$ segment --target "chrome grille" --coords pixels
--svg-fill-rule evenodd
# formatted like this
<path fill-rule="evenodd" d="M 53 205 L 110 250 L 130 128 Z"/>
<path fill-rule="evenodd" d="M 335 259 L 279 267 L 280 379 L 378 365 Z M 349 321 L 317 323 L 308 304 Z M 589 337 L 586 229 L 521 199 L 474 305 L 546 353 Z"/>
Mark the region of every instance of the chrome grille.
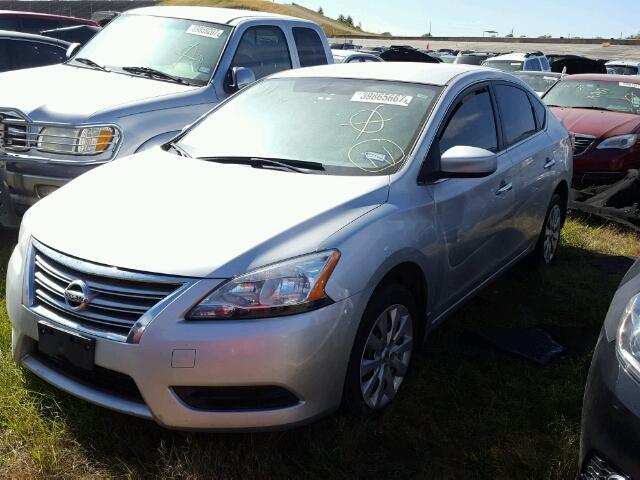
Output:
<path fill-rule="evenodd" d="M 581 135 L 576 134 L 574 141 L 574 155 L 580 155 L 586 151 L 594 142 L 594 138 L 589 136 Z"/>
<path fill-rule="evenodd" d="M 610 480 L 615 478 L 623 480 L 628 478 L 628 477 L 617 472 L 603 459 L 596 455 L 592 455 L 586 464 L 580 477 L 580 480 Z"/>
<path fill-rule="evenodd" d="M 34 244 L 31 259 L 32 263 L 30 285 L 31 307 L 36 313 L 53 320 L 74 324 L 78 324 L 91 331 L 108 332 L 126 337 L 137 320 L 153 307 L 179 288 L 183 284 L 171 277 L 153 276 L 125 271 L 81 261 L 52 250 L 39 243 Z M 65 299 L 65 291 L 74 281 L 82 281 L 90 290 L 89 300 L 82 310 L 78 310 Z"/>
<path fill-rule="evenodd" d="M 33 149 L 38 151 L 57 154 L 79 156 L 96 155 L 112 153 L 120 140 L 120 134 L 117 128 L 108 126 L 98 127 L 89 126 L 76 128 L 69 126 L 32 122 L 18 113 L 8 110 L 0 110 L 0 149 L 9 152 L 26 152 Z M 93 151 L 84 152 L 80 149 L 86 145 L 97 146 Z M 80 134 L 84 129 L 84 134 Z"/>
<path fill-rule="evenodd" d="M 28 122 L 18 114 L 10 112 L 0 112 L 0 148 L 9 151 L 15 151 L 20 152 L 29 150 L 29 146 L 27 141 L 28 137 Z"/>

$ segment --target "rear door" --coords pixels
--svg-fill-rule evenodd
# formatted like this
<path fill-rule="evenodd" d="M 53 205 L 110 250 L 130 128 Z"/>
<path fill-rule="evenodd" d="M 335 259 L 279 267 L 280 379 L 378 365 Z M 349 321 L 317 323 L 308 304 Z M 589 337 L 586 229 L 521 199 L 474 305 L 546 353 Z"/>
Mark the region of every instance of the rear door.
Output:
<path fill-rule="evenodd" d="M 546 120 L 546 109 L 539 100 L 519 86 L 506 82 L 497 82 L 493 85 L 501 121 L 504 155 L 512 164 L 514 168 L 512 179 L 514 187 L 514 204 L 513 221 L 517 238 L 518 250 L 523 251 L 535 240 L 540 232 L 553 186 L 553 147 L 550 138 L 545 132 Z"/>
<path fill-rule="evenodd" d="M 513 166 L 508 157 L 499 152 L 501 141 L 495 102 L 489 84 L 481 84 L 463 92 L 453 105 L 438 136 L 441 155 L 453 146 L 473 146 L 496 152 L 498 165 L 496 172 L 484 178 L 454 178 L 442 180 L 432 184 L 433 194 L 436 203 L 437 221 L 446 243 L 447 253 L 446 275 L 442 276 L 444 284 L 441 306 L 453 304 L 462 298 L 503 266 L 515 255 L 512 222 L 512 216 L 515 197 L 513 189 Z"/>

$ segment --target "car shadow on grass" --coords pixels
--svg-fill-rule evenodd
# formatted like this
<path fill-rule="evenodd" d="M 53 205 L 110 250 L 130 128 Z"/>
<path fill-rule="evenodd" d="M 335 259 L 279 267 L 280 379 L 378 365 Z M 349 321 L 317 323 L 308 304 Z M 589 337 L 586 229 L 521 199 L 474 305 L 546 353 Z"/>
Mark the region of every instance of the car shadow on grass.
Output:
<path fill-rule="evenodd" d="M 62 420 L 72 438 L 94 464 L 116 476 L 191 478 L 383 478 L 401 476 L 440 478 L 572 478 L 576 475 L 580 417 L 583 389 L 593 347 L 612 296 L 630 261 L 565 246 L 554 265 L 544 270 L 531 270 L 520 264 L 492 284 L 434 331 L 421 351 L 396 403 L 381 415 L 362 419 L 339 412 L 308 426 L 285 432 L 224 434 L 176 432 L 164 429 L 151 422 L 126 416 L 91 405 L 52 388 L 33 375 L 27 373 L 27 388 L 42 395 L 41 414 Z M 470 349 L 461 339 L 465 332 L 491 327 L 527 327 L 542 324 L 577 328 L 585 335 L 587 348 L 542 367 L 499 351 Z"/>

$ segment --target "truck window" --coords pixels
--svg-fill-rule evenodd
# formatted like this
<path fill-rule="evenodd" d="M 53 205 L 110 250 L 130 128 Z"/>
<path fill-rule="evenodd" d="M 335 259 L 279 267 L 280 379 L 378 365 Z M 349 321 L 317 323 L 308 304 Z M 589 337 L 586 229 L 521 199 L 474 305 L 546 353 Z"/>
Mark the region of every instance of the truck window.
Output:
<path fill-rule="evenodd" d="M 324 65 L 328 63 L 326 54 L 321 40 L 317 32 L 309 28 L 295 27 L 292 29 L 301 67 L 306 67 L 320 65 Z"/>
<path fill-rule="evenodd" d="M 60 63 L 65 60 L 65 50 L 55 46 L 37 42 L 18 40 L 13 40 L 6 43 L 9 56 L 12 60 L 12 69 L 29 68 Z"/>
<path fill-rule="evenodd" d="M 243 35 L 240 41 L 230 68 L 237 67 L 243 67 L 250 68 L 258 79 L 280 71 L 292 68 L 290 56 L 286 38 L 283 32 L 280 28 L 273 26 L 258 26 L 248 28 Z"/>

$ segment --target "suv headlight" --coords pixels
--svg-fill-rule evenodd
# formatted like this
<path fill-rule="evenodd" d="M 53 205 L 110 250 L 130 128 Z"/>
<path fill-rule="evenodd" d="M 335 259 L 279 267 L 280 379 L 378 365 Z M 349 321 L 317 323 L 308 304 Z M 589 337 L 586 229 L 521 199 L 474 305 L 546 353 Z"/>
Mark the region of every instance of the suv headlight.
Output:
<path fill-rule="evenodd" d="M 80 128 L 68 127 L 45 127 L 40 130 L 37 139 L 37 149 L 45 152 L 65 154 L 88 155 L 92 155 L 101 153 L 113 148 L 117 144 L 119 137 L 118 131 L 114 128 L 109 126 L 97 126 L 93 127 Z"/>
<path fill-rule="evenodd" d="M 186 317 L 190 320 L 248 319 L 263 318 L 295 314 L 322 307 L 332 302 L 325 292 L 325 286 L 340 257 L 340 253 L 335 249 L 292 259 L 256 270 L 236 277 L 220 286 L 200 302 Z"/>
<path fill-rule="evenodd" d="M 628 135 L 623 135 L 611 137 L 604 140 L 597 146 L 597 149 L 627 149 L 631 147 L 636 143 L 638 136 L 635 134 L 626 134 Z"/>
<path fill-rule="evenodd" d="M 617 336 L 617 348 L 618 356 L 625 367 L 634 377 L 640 381 L 640 294 L 636 294 L 629 302 L 623 314 Z"/>

